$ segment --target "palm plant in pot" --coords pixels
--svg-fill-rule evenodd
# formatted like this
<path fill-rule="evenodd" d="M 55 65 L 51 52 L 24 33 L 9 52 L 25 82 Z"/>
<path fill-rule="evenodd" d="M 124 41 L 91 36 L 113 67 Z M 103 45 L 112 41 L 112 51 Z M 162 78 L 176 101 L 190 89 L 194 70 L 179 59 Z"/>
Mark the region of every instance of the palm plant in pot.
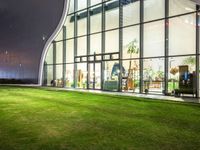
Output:
<path fill-rule="evenodd" d="M 131 60 L 134 54 L 138 54 L 139 53 L 139 49 L 138 42 L 135 38 L 134 40 L 130 42 L 127 46 L 127 54 L 129 54 L 130 61 L 129 62 L 128 76 L 128 80 L 131 80 L 128 82 L 133 82 L 133 79 L 135 79 L 135 73 L 138 68 L 138 66 L 135 60 L 134 62 L 134 66 L 132 70 L 132 60 Z M 131 77 L 131 75 L 133 72 L 133 77 Z M 132 85 L 133 87 L 135 86 L 133 85 Z M 133 90 L 135 89 L 134 87 Z"/>

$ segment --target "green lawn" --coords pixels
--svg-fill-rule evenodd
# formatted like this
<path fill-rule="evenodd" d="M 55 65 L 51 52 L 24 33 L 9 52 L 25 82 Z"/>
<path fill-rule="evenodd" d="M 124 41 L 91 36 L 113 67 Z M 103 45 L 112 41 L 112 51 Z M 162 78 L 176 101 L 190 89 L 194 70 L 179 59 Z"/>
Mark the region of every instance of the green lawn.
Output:
<path fill-rule="evenodd" d="M 187 150 L 191 150 L 200 149 L 200 104 L 181 103 L 146 99 L 130 97 L 114 96 L 91 94 L 87 93 L 60 91 L 54 91 L 49 89 L 12 87 L 0 86 L 0 150 L 66 150 L 120 150 L 168 150 L 172 149 Z"/>

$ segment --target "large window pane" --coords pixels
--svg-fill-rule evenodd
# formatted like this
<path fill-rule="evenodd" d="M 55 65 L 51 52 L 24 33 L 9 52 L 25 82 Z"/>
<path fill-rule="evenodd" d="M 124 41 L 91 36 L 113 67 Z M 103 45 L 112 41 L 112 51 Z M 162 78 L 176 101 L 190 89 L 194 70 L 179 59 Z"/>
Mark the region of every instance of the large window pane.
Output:
<path fill-rule="evenodd" d="M 55 39 L 55 41 L 58 41 L 63 40 L 63 30 L 61 30 Z"/>
<path fill-rule="evenodd" d="M 63 65 L 58 65 L 54 66 L 56 67 L 56 86 L 59 87 L 63 87 Z"/>
<path fill-rule="evenodd" d="M 53 74 L 53 65 L 49 65 L 45 66 L 46 70 L 46 74 L 47 86 L 52 86 Z"/>
<path fill-rule="evenodd" d="M 144 3 L 144 21 L 148 21 L 157 19 L 162 18 L 164 18 L 165 14 L 165 0 L 145 0 Z"/>
<path fill-rule="evenodd" d="M 76 87 L 79 88 L 85 88 L 83 89 L 87 88 L 87 64 L 85 63 L 78 63 L 77 66 L 76 74 L 77 80 L 76 78 L 77 83 Z"/>
<path fill-rule="evenodd" d="M 72 87 L 73 89 L 74 85 L 74 64 L 66 64 L 66 87 Z"/>
<path fill-rule="evenodd" d="M 117 4 L 120 2 L 116 1 L 113 1 L 106 3 L 106 8 L 105 6 L 106 13 L 105 15 L 106 19 L 105 18 L 106 25 L 105 23 L 106 27 L 106 30 L 115 28 L 119 27 L 119 7 L 115 5 L 119 5 Z M 115 4 L 114 6 L 113 4 L 114 2 Z"/>
<path fill-rule="evenodd" d="M 74 37 L 74 20 L 72 16 L 71 14 L 71 16 L 67 16 L 66 23 L 65 21 L 65 25 L 67 28 L 66 27 L 67 30 L 67 38 L 71 38 Z"/>
<path fill-rule="evenodd" d="M 81 37 L 77 39 L 77 56 L 86 55 L 87 53 L 87 38 L 85 37 Z"/>
<path fill-rule="evenodd" d="M 78 10 L 85 9 L 87 6 L 87 0 L 77 0 L 78 6 Z"/>
<path fill-rule="evenodd" d="M 164 34 L 164 21 L 159 21 L 157 22 L 156 22 L 144 24 L 144 57 L 149 57 L 160 56 L 164 56 Z"/>
<path fill-rule="evenodd" d="M 145 59 L 143 63 L 144 63 L 143 78 L 143 89 L 145 93 L 162 93 L 164 89 L 164 58 L 158 58 L 154 59 Z"/>
<path fill-rule="evenodd" d="M 139 84 L 140 86 L 139 82 L 140 78 L 139 73 L 140 72 L 139 69 L 139 60 L 126 60 L 128 61 L 123 61 L 122 70 L 122 90 L 125 92 L 137 92 L 138 94 L 139 90 Z"/>
<path fill-rule="evenodd" d="M 196 64 L 196 60 L 194 56 L 189 56 L 185 57 L 173 57 L 169 58 L 169 69 L 168 77 L 169 75 L 168 88 L 168 92 L 174 94 L 179 95 L 179 93 L 186 94 L 190 94 L 190 95 L 194 93 L 195 95 L 196 87 L 196 73 L 195 68 Z"/>
<path fill-rule="evenodd" d="M 47 52 L 46 58 L 45 61 L 47 64 L 53 64 L 53 44 L 51 44 Z"/>
<path fill-rule="evenodd" d="M 119 41 L 119 30 L 115 30 L 111 31 L 104 33 L 106 34 L 105 47 L 105 53 L 118 52 L 119 52 L 119 43 L 118 45 Z"/>
<path fill-rule="evenodd" d="M 67 40 L 67 42 L 66 40 L 67 46 L 66 55 L 67 53 L 66 57 L 66 61 L 67 63 L 71 63 L 74 62 L 74 40 Z"/>
<path fill-rule="evenodd" d="M 74 12 L 74 0 L 70 0 L 69 9 L 69 14 Z"/>
<path fill-rule="evenodd" d="M 56 45 L 56 63 L 63 63 L 63 42 L 57 42 Z"/>
<path fill-rule="evenodd" d="M 88 85 L 90 89 L 101 89 L 101 74 L 102 76 L 101 71 L 101 63 L 89 63 L 88 66 L 89 64 L 88 76 L 89 78 Z"/>
<path fill-rule="evenodd" d="M 78 17 L 78 24 L 77 22 L 78 26 L 78 30 L 77 28 L 78 32 L 78 36 L 85 35 L 87 34 L 87 18 L 85 17 L 81 18 L 83 17 Z M 83 13 L 82 11 L 80 14 Z"/>
<path fill-rule="evenodd" d="M 118 89 L 119 77 L 120 71 L 119 66 L 119 62 L 115 61 L 109 61 L 105 62 L 102 63 L 105 63 L 105 67 L 103 71 L 104 71 L 103 89 L 109 91 L 117 91 Z"/>
<path fill-rule="evenodd" d="M 140 8 L 140 1 L 133 2 L 129 1 L 128 4 L 124 2 L 126 5 L 123 6 L 123 25 L 125 26 L 134 24 L 139 23 L 140 14 L 139 16 Z"/>
<path fill-rule="evenodd" d="M 200 80 L 200 77 L 200 67 L 195 71 L 197 71 L 197 74 Z M 199 86 L 200 88 L 200 81 L 199 82 L 199 83 L 198 82 L 196 83 L 199 84 L 198 86 L 198 89 L 197 89 L 200 94 L 200 90 Z M 200 62 L 199 61 L 199 66 L 200 66 Z M 199 59 L 200 61 L 200 56 Z"/>
<path fill-rule="evenodd" d="M 102 0 L 90 0 L 91 6 L 98 4 L 102 2 Z"/>
<path fill-rule="evenodd" d="M 197 24 L 197 28 L 199 32 L 196 34 L 199 34 L 198 36 L 200 37 L 200 14 L 199 13 L 198 18 L 199 22 Z M 199 40 L 199 41 L 197 41 L 200 46 L 200 38 Z M 199 51 L 198 53 L 200 53 L 200 48 Z"/>
<path fill-rule="evenodd" d="M 57 65 L 55 66 L 56 68 L 56 79 L 58 79 L 58 80 L 63 78 L 62 74 L 63 75 L 62 73 L 63 69 L 63 65 Z"/>
<path fill-rule="evenodd" d="M 101 53 L 101 43 L 102 45 L 101 40 L 101 36 L 103 35 L 99 34 L 93 34 L 95 35 L 91 35 L 90 38 L 90 54 L 94 54 L 94 53 L 98 54 Z"/>
<path fill-rule="evenodd" d="M 134 26 L 132 27 L 124 28 L 123 31 L 123 59 L 132 58 L 138 58 L 139 56 L 139 38 L 140 40 L 139 33 L 139 26 Z"/>
<path fill-rule="evenodd" d="M 91 8 L 90 17 L 90 32 L 92 33 L 96 32 L 100 32 L 102 28 L 102 20 L 101 22 L 102 18 L 102 11 L 100 7 L 100 6 L 96 7 Z"/>
<path fill-rule="evenodd" d="M 170 16 L 172 16 L 182 14 L 191 12 L 196 10 L 196 4 L 198 3 L 191 1 L 193 0 L 169 0 L 169 12 Z"/>
<path fill-rule="evenodd" d="M 196 44 L 196 23 L 195 14 L 191 14 L 193 15 L 189 15 L 173 18 L 169 20 L 169 55 L 177 55 L 190 54 L 194 54 L 196 50 L 195 42 Z"/>

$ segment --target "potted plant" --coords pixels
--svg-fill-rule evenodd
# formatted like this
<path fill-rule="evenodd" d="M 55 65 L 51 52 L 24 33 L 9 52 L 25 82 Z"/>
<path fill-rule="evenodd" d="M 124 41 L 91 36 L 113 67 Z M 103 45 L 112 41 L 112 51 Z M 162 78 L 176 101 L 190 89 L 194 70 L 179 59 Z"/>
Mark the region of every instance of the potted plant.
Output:
<path fill-rule="evenodd" d="M 127 84 L 130 84 L 130 88 L 131 86 L 133 90 L 135 89 L 133 80 L 135 80 L 135 72 L 138 68 L 138 66 L 135 60 L 134 63 L 134 67 L 132 70 L 132 60 L 131 60 L 134 54 L 138 54 L 139 52 L 138 42 L 135 38 L 134 40 L 130 42 L 127 46 L 128 50 L 127 48 L 127 52 L 129 55 L 130 60 L 129 62 L 128 77 L 128 79 L 127 79 L 129 83 Z M 133 74 L 133 76 L 130 75 Z"/>
<path fill-rule="evenodd" d="M 138 54 L 139 52 L 139 48 L 137 43 L 138 43 L 136 39 L 132 41 L 128 44 L 128 48 L 127 53 L 129 54 L 130 58 L 131 60 L 133 55 L 134 54 Z M 132 63 L 132 62 L 130 59 L 129 65 L 129 69 L 131 69 Z"/>

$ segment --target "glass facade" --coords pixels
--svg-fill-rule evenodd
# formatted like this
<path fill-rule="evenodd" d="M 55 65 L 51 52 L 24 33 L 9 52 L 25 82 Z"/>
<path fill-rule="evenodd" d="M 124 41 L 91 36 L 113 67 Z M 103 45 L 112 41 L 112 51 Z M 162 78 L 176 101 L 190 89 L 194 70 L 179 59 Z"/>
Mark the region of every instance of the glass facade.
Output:
<path fill-rule="evenodd" d="M 70 0 L 70 7 L 67 18 L 62 30 L 49 48 L 44 65 L 43 80 L 43 84 L 47 86 L 54 86 L 70 88 L 93 89 L 109 91 L 131 92 L 138 93 L 155 94 L 174 95 L 199 96 L 199 70 L 200 20 L 200 11 L 199 7 L 200 3 L 188 0 Z"/>

